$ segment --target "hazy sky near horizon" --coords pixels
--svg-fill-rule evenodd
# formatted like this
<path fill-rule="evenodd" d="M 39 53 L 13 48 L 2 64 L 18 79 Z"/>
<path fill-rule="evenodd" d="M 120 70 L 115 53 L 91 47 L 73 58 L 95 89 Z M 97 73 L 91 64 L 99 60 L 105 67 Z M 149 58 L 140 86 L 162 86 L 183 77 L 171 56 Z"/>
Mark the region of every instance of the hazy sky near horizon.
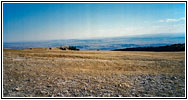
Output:
<path fill-rule="evenodd" d="M 3 38 L 4 42 L 23 41 L 53 40 L 58 39 L 75 39 L 98 38 L 108 37 L 127 36 L 134 35 L 151 34 L 162 33 L 160 34 L 173 33 L 185 33 L 185 3 L 3 3 Z"/>

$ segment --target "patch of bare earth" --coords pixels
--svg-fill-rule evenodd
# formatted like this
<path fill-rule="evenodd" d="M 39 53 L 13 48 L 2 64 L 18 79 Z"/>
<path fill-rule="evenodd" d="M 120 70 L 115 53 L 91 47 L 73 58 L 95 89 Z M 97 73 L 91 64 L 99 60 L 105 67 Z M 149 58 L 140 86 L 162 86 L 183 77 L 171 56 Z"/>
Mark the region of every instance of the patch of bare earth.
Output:
<path fill-rule="evenodd" d="M 185 52 L 142 52 L 100 51 L 68 51 L 56 50 L 36 49 L 28 50 L 30 49 L 21 50 L 3 49 L 3 93 L 4 97 L 86 97 L 90 96 L 95 97 L 185 97 Z"/>

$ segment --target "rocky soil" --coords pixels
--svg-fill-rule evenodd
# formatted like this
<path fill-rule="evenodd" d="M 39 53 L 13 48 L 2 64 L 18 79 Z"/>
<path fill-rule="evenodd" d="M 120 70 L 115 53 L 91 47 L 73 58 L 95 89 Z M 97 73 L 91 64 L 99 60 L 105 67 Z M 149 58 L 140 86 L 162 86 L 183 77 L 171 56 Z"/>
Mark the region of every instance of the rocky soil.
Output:
<path fill-rule="evenodd" d="M 147 62 L 143 63 L 138 60 L 139 64 L 144 66 L 138 66 L 138 63 L 131 63 L 131 66 L 143 67 L 143 69 L 139 68 L 138 70 L 118 67 L 116 66 L 126 65 L 124 64 L 113 64 L 122 60 L 113 59 L 109 60 L 108 58 L 109 56 L 105 56 L 103 60 L 90 58 L 88 59 L 79 57 L 74 55 L 76 58 L 64 57 L 52 58 L 52 56 L 46 58 L 40 55 L 31 56 L 27 54 L 32 54 L 37 52 L 27 50 L 29 51 L 25 52 L 23 49 L 21 52 L 19 51 L 4 50 L 3 61 L 3 96 L 6 97 L 185 97 L 185 82 L 184 69 L 176 67 L 184 67 L 184 61 L 183 57 L 178 57 L 174 55 L 170 57 L 172 59 L 167 58 L 169 62 L 164 63 L 160 63 L 161 72 L 156 70 L 156 74 L 154 69 L 148 68 L 153 67 L 151 63 L 156 64 L 158 60 L 148 63 Z M 163 71 L 164 66 L 175 67 L 176 70 L 170 71 L 166 67 Z M 149 71 L 153 70 L 153 72 L 143 71 L 145 63 L 146 64 L 150 67 L 147 68 Z M 100 53 L 100 57 L 106 53 L 109 55 L 109 52 L 97 51 L 103 53 Z M 89 54 L 96 56 L 96 52 L 90 52 Z M 151 59 L 148 55 L 146 61 L 151 61 Z M 116 67 L 116 69 L 110 70 L 111 67 Z M 140 57 L 135 57 L 135 59 L 141 58 L 143 56 L 138 56 Z M 80 51 L 77 51 L 76 54 L 80 53 Z M 176 64 L 175 64 L 174 60 L 176 58 Z M 154 55 L 152 55 L 153 60 L 154 59 Z M 163 57 L 157 59 L 162 59 Z M 172 60 L 173 58 L 173 62 L 170 62 Z M 74 52 L 70 54 L 74 54 Z M 93 64 L 89 65 L 86 64 Z M 157 65 L 154 66 L 157 67 Z"/>
<path fill-rule="evenodd" d="M 86 97 L 84 96 L 91 97 L 184 97 L 185 84 L 184 83 L 185 81 L 183 77 L 170 76 L 160 75 L 130 75 L 132 76 L 126 75 L 113 75 L 113 77 L 97 76 L 96 77 L 90 76 L 80 75 L 76 75 L 72 77 L 76 79 L 69 79 L 65 80 L 60 78 L 54 78 L 52 82 L 44 84 L 45 83 L 38 83 L 37 80 L 31 79 L 33 78 L 23 80 L 19 82 L 14 82 L 16 83 L 12 82 L 17 80 L 9 80 L 10 85 L 7 84 L 3 86 L 4 88 L 4 96 L 7 97 L 31 97 L 35 96 L 40 97 Z M 40 76 L 41 80 L 48 79 L 48 78 L 43 76 L 43 78 L 41 77 Z"/>

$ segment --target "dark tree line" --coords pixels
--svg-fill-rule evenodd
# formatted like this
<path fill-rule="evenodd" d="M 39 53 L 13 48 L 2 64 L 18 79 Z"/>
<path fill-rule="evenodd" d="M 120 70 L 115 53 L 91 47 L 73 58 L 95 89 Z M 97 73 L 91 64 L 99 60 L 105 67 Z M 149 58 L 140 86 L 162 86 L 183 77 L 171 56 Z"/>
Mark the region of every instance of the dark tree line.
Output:
<path fill-rule="evenodd" d="M 69 48 L 67 49 L 71 50 L 75 50 L 79 51 L 79 49 L 78 49 L 74 46 L 69 46 Z"/>
<path fill-rule="evenodd" d="M 119 49 L 111 50 L 114 51 L 185 51 L 185 44 L 175 44 L 171 45 L 164 46 L 154 47 L 141 47 L 131 48 Z"/>

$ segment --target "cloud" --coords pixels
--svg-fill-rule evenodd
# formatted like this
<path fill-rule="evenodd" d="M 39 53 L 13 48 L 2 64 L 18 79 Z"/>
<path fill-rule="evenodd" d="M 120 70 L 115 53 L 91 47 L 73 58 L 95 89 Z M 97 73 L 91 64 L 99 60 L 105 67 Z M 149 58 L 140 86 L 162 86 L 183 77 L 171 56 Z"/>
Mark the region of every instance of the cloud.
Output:
<path fill-rule="evenodd" d="M 45 36 L 45 38 L 46 40 L 51 39 L 82 39 L 87 38 L 85 39 L 91 38 L 95 38 L 112 37 L 127 36 L 131 36 L 136 35 L 134 36 L 147 34 L 170 33 L 185 33 L 185 24 L 183 23 L 170 23 L 166 24 L 156 24 L 146 25 L 128 26 L 112 25 L 112 27 L 103 25 L 99 25 L 96 27 L 84 27 L 72 28 L 72 29 L 67 31 L 59 30 L 55 31 L 55 30 L 51 32 L 52 31 L 47 30 L 43 32 L 39 33 L 39 31 L 37 37 L 31 33 L 31 36 L 27 37 L 27 39 L 25 40 L 33 39 L 37 40 L 36 39 L 40 40 L 40 37 L 44 37 L 44 34 L 42 33 L 46 33 Z"/>
<path fill-rule="evenodd" d="M 185 31 L 185 24 L 172 24 L 168 25 L 161 25 L 145 26 L 138 26 L 130 27 L 132 26 L 126 27 L 121 27 L 107 28 L 93 29 L 95 30 L 91 29 L 90 31 L 85 30 L 87 31 L 83 32 L 85 31 L 79 32 L 78 31 L 77 38 L 82 38 L 84 36 L 85 38 L 102 37 L 111 37 L 124 36 L 128 36 L 149 34 L 166 33 L 184 33 Z"/>
<path fill-rule="evenodd" d="M 160 22 L 168 22 L 166 23 L 171 22 L 177 22 L 185 20 L 184 16 L 183 18 L 176 19 L 172 19 L 160 20 Z"/>

